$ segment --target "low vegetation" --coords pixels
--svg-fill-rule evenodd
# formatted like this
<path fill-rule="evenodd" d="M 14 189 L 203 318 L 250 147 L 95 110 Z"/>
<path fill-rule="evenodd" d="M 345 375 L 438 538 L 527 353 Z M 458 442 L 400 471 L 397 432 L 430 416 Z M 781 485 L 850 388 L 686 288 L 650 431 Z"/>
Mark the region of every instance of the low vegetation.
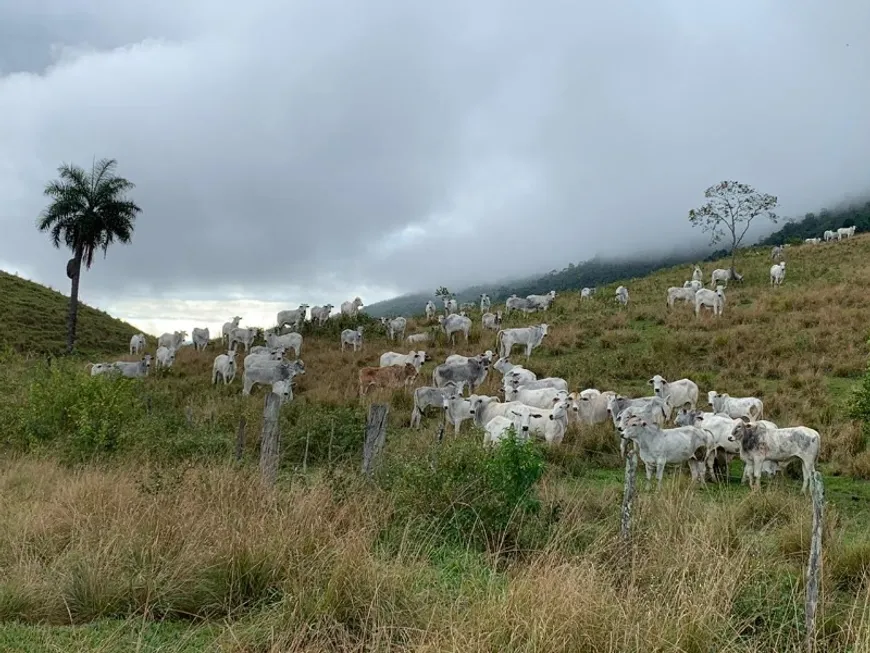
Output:
<path fill-rule="evenodd" d="M 0 645 L 30 651 L 38 637 L 50 650 L 293 651 L 798 651 L 803 645 L 803 576 L 809 544 L 810 507 L 790 469 L 754 494 L 739 484 L 740 464 L 733 465 L 729 484 L 690 487 L 687 474 L 668 473 L 662 492 L 641 491 L 635 508 L 634 549 L 628 554 L 617 543 L 622 476 L 615 435 L 609 425 L 570 430 L 562 447 L 508 445 L 489 455 L 467 423 L 458 438 L 448 429 L 442 444 L 437 442 L 438 415 L 430 415 L 419 432 L 407 429 L 412 400 L 401 390 L 369 399 L 390 404 L 387 447 L 372 480 L 359 477 L 366 406 L 356 396 L 356 372 L 387 350 L 406 352 L 369 328 L 362 353 L 339 352 L 337 322 L 321 332 L 307 326 L 302 354 L 308 371 L 299 381 L 295 400 L 282 409 L 282 467 L 276 488 L 261 486 L 255 464 L 264 391 L 242 398 L 239 381 L 227 387 L 210 385 L 211 362 L 218 349 L 180 351 L 173 369 L 140 382 L 89 377 L 80 360 L 43 361 L 7 351 L 0 365 L 0 434 L 6 455 L 0 467 L 0 565 Z M 702 388 L 762 397 L 767 417 L 782 425 L 806 424 L 820 431 L 827 500 L 819 644 L 824 651 L 870 651 L 870 465 L 865 293 L 870 277 L 870 237 L 859 236 L 845 243 L 787 248 L 788 276 L 779 289 L 768 285 L 769 250 L 749 250 L 740 259 L 745 281 L 729 285 L 724 318 L 694 317 L 688 306 L 666 307 L 666 289 L 691 277 L 689 265 L 622 282 L 632 291 L 628 311 L 613 302 L 614 283 L 588 301 L 564 292 L 545 317 L 513 318 L 516 325 L 546 320 L 553 328 L 527 365 L 538 373 L 564 376 L 571 385 L 647 395 L 650 376 L 692 377 Z M 480 333 L 476 324 L 469 343 L 455 350 L 469 355 L 493 347 L 494 333 Z M 240 418 L 248 425 L 240 461 L 234 455 Z M 428 349 L 437 362 L 454 350 L 440 342 Z M 109 358 L 124 358 L 127 336 Z M 409 332 L 430 327 L 413 319 Z M 483 390 L 494 392 L 497 381 L 488 378 Z"/>

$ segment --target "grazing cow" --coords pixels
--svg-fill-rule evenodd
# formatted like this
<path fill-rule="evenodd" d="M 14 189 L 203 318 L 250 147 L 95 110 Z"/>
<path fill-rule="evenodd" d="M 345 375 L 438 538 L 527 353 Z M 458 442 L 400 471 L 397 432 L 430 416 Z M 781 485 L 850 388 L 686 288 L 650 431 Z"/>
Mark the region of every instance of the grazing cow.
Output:
<path fill-rule="evenodd" d="M 565 394 L 554 399 L 548 408 L 543 409 L 532 415 L 529 425 L 530 432 L 542 436 L 549 445 L 562 443 L 568 424 L 568 417 L 571 407 L 571 403 Z"/>
<path fill-rule="evenodd" d="M 341 314 L 343 315 L 356 316 L 363 305 L 362 300 L 357 296 L 351 301 L 346 301 L 341 304 Z"/>
<path fill-rule="evenodd" d="M 582 424 L 588 425 L 606 422 L 608 418 L 607 408 L 610 400 L 616 396 L 615 392 L 609 391 L 601 392 L 595 389 L 587 389 L 577 393 L 571 393 L 569 396 L 572 402 L 572 412 L 575 416 L 577 421 Z"/>
<path fill-rule="evenodd" d="M 282 360 L 287 349 L 283 346 L 274 347 L 274 348 L 266 346 L 255 346 L 250 349 L 250 353 L 246 356 L 246 360 L 252 356 L 264 356 L 274 360 Z"/>
<path fill-rule="evenodd" d="M 327 304 L 323 306 L 315 306 L 311 308 L 311 318 L 312 322 L 317 321 L 318 326 L 322 326 L 330 318 L 331 312 L 334 307 L 332 304 Z"/>
<path fill-rule="evenodd" d="M 340 337 L 341 347 L 341 351 L 345 351 L 345 345 L 352 345 L 354 352 L 361 350 L 363 343 L 363 326 L 358 326 L 355 330 L 347 329 L 343 330 Z"/>
<path fill-rule="evenodd" d="M 837 234 L 835 231 L 831 230 L 826 230 L 823 235 L 823 238 L 825 242 L 831 241 L 836 239 L 837 238 Z"/>
<path fill-rule="evenodd" d="M 669 308 L 673 308 L 675 301 L 680 300 L 693 303 L 696 291 L 693 287 L 670 287 L 667 291 L 667 304 Z"/>
<path fill-rule="evenodd" d="M 856 227 L 854 226 L 838 228 L 837 233 L 837 241 L 841 240 L 844 238 L 850 238 L 855 235 Z"/>
<path fill-rule="evenodd" d="M 158 339 L 157 346 L 159 347 L 163 346 L 169 348 L 178 349 L 181 345 L 187 334 L 187 331 L 176 331 L 173 333 L 163 333 Z"/>
<path fill-rule="evenodd" d="M 431 339 L 431 334 L 427 332 L 423 332 L 425 333 L 412 334 L 406 337 L 406 342 L 412 344 L 419 344 L 429 342 Z"/>
<path fill-rule="evenodd" d="M 271 349 L 276 349 L 281 348 L 294 350 L 294 355 L 298 358 L 301 353 L 303 338 L 301 334 L 295 332 L 291 332 L 280 336 L 271 333 L 266 336 L 266 345 Z"/>
<path fill-rule="evenodd" d="M 163 346 L 160 346 L 156 351 L 156 368 L 169 369 L 175 361 L 176 349 Z"/>
<path fill-rule="evenodd" d="M 697 265 L 695 265 L 693 271 L 692 276 L 692 280 L 695 281 L 701 282 L 703 277 L 702 274 L 702 269 Z"/>
<path fill-rule="evenodd" d="M 360 396 L 367 394 L 368 390 L 373 387 L 380 388 L 394 388 L 403 385 L 407 386 L 416 378 L 418 373 L 416 368 L 411 363 L 407 363 L 403 366 L 375 367 L 364 367 L 359 370 L 359 392 Z"/>
<path fill-rule="evenodd" d="M 688 463 L 693 481 L 705 483 L 706 460 L 710 454 L 711 436 L 696 426 L 686 426 L 669 429 L 663 429 L 642 419 L 634 417 L 630 419 L 620 429 L 621 439 L 634 441 L 638 449 L 639 456 L 645 467 L 648 487 L 651 483 L 654 468 L 656 472 L 657 484 L 660 488 L 666 465 Z"/>
<path fill-rule="evenodd" d="M 445 412 L 445 418 L 446 422 L 453 425 L 455 434 L 459 434 L 462 422 L 473 417 L 470 411 L 472 405 L 469 399 L 464 398 L 461 390 L 455 390 L 445 393 L 442 404 Z"/>
<path fill-rule="evenodd" d="M 635 399 L 628 399 L 617 395 L 608 402 L 608 413 L 618 431 L 629 419 L 636 417 L 648 423 L 663 427 L 670 414 L 670 406 L 662 399 L 654 396 Z M 620 455 L 625 458 L 627 440 L 620 439 Z"/>
<path fill-rule="evenodd" d="M 304 365 L 301 360 L 291 362 L 271 360 L 265 357 L 256 357 L 250 360 L 246 358 L 243 379 L 242 395 L 250 395 L 253 386 L 258 384 L 271 385 L 278 381 L 291 381 L 295 375 L 304 373 Z"/>
<path fill-rule="evenodd" d="M 771 266 L 770 271 L 770 282 L 772 286 L 777 285 L 781 285 L 782 281 L 784 280 L 786 268 L 786 262 L 782 261 L 781 263 Z"/>
<path fill-rule="evenodd" d="M 397 334 L 400 338 L 404 338 L 407 322 L 406 318 L 400 316 L 392 319 L 388 318 L 381 318 L 381 323 L 386 327 L 388 336 L 391 340 L 395 340 Z"/>
<path fill-rule="evenodd" d="M 120 372 L 122 377 L 129 378 L 142 378 L 148 375 L 151 365 L 152 357 L 147 354 L 139 361 L 133 362 L 121 361 L 117 361 L 111 364 Z"/>
<path fill-rule="evenodd" d="M 210 340 L 209 328 L 194 328 L 191 335 L 194 348 L 197 351 L 204 351 Z"/>
<path fill-rule="evenodd" d="M 712 272 L 711 277 L 711 287 L 715 287 L 720 282 L 724 282 L 724 286 L 727 287 L 727 281 L 732 280 L 742 282 L 745 277 L 730 268 L 728 269 L 717 269 Z"/>
<path fill-rule="evenodd" d="M 510 378 L 519 380 L 520 383 L 524 383 L 537 380 L 537 375 L 533 372 L 520 365 L 513 365 L 507 357 L 501 357 L 492 366 L 501 373 L 503 377 L 507 377 L 510 372 Z"/>
<path fill-rule="evenodd" d="M 687 378 L 680 379 L 672 382 L 669 382 L 660 375 L 656 374 L 649 380 L 649 384 L 653 386 L 654 395 L 663 399 L 673 408 L 684 408 L 687 406 L 692 409 L 696 408 L 698 397 L 699 389 L 696 383 Z"/>
<path fill-rule="evenodd" d="M 488 294 L 482 293 L 480 296 L 480 300 L 479 307 L 482 314 L 490 310 L 491 306 L 491 300 Z"/>
<path fill-rule="evenodd" d="M 768 425 L 752 421 L 746 422 L 735 424 L 732 434 L 740 443 L 740 455 L 746 466 L 750 468 L 751 482 L 753 489 L 759 489 L 762 464 L 766 461 L 781 463 L 798 457 L 802 463 L 803 480 L 802 491 L 806 492 L 817 461 L 820 447 L 820 435 L 816 430 L 803 426 L 784 428 L 772 428 Z"/>
<path fill-rule="evenodd" d="M 139 333 L 131 337 L 130 344 L 130 355 L 135 355 L 140 353 L 144 350 L 146 346 L 146 342 L 144 334 Z"/>
<path fill-rule="evenodd" d="M 506 383 L 505 386 L 505 399 L 508 401 L 518 401 L 524 404 L 538 408 L 545 409 L 550 408 L 556 400 L 568 400 L 568 392 L 563 389 L 558 389 L 551 387 L 546 387 L 530 389 L 523 386 L 516 387 Z"/>
<path fill-rule="evenodd" d="M 212 379 L 213 385 L 217 383 L 219 375 L 226 386 L 234 380 L 237 371 L 235 361 L 236 351 L 231 349 L 225 354 L 221 354 L 215 357 L 213 365 Z"/>
<path fill-rule="evenodd" d="M 535 411 L 531 408 L 520 404 L 509 408 L 506 415 L 498 415 L 489 420 L 485 427 L 484 446 L 495 445 L 507 437 L 507 432 L 513 427 L 518 441 L 523 442 L 527 441 L 531 435 L 530 427 L 532 418 L 543 418 L 542 413 Z"/>
<path fill-rule="evenodd" d="M 533 349 L 541 345 L 544 337 L 548 334 L 548 324 L 543 323 L 539 325 L 526 327 L 505 329 L 497 332 L 496 345 L 500 356 L 505 358 L 509 356 L 514 346 L 523 344 L 526 348 L 526 357 L 529 358 Z"/>
<path fill-rule="evenodd" d="M 478 360 L 473 358 L 462 364 L 453 364 L 445 363 L 437 366 L 433 371 L 433 385 L 440 388 L 445 386 L 451 381 L 455 384 L 462 382 L 467 386 L 470 392 L 473 392 L 478 386 L 484 382 L 488 371 L 489 364 L 487 360 Z"/>
<path fill-rule="evenodd" d="M 239 323 L 242 318 L 239 316 L 232 317 L 232 321 L 224 323 L 222 327 L 222 339 L 227 346 L 229 341 L 229 335 L 233 329 L 238 328 Z"/>
<path fill-rule="evenodd" d="M 726 414 L 733 418 L 745 418 L 751 421 L 755 421 L 763 419 L 763 402 L 759 399 L 755 397 L 732 397 L 726 393 L 720 393 L 712 390 L 708 392 L 708 402 L 713 409 L 713 412 Z"/>
<path fill-rule="evenodd" d="M 119 374 L 120 370 L 111 363 L 89 363 L 85 366 L 90 368 L 90 376 L 106 375 L 109 376 Z"/>
<path fill-rule="evenodd" d="M 426 351 L 412 351 L 407 354 L 402 354 L 394 352 L 387 352 L 381 355 L 379 361 L 380 367 L 397 366 L 403 366 L 410 363 L 418 372 L 426 359 Z"/>
<path fill-rule="evenodd" d="M 482 328 L 485 329 L 498 331 L 502 321 L 502 311 L 498 311 L 494 314 L 490 312 L 482 314 Z"/>
<path fill-rule="evenodd" d="M 516 374 L 512 371 L 504 375 L 503 383 L 506 394 L 510 385 L 511 391 L 521 387 L 527 389 L 553 388 L 559 390 L 568 391 L 568 384 L 565 379 L 557 377 L 546 377 L 541 379 L 531 380 L 522 380 L 522 370 L 518 370 Z"/>
<path fill-rule="evenodd" d="M 458 312 L 458 304 L 456 300 L 445 295 L 442 299 L 445 315 L 449 315 Z"/>
<path fill-rule="evenodd" d="M 708 289 L 702 289 L 696 292 L 694 298 L 694 308 L 696 317 L 699 316 L 701 307 L 706 307 L 710 308 L 716 317 L 723 315 L 725 300 L 724 289 L 721 285 L 717 287 L 715 292 Z"/>
<path fill-rule="evenodd" d="M 451 364 L 458 363 L 463 364 L 471 359 L 484 360 L 491 364 L 494 354 L 491 350 L 487 350 L 483 354 L 479 354 L 474 356 L 467 356 L 456 354 L 449 355 L 445 360 L 445 363 Z"/>
<path fill-rule="evenodd" d="M 246 353 L 252 345 L 257 336 L 259 331 L 256 327 L 244 328 L 238 328 L 238 327 L 231 330 L 229 336 L 229 348 L 235 349 L 236 343 L 241 343 L 245 348 Z"/>
<path fill-rule="evenodd" d="M 624 307 L 627 307 L 629 302 L 629 294 L 628 289 L 624 286 L 620 285 L 616 290 L 615 295 L 615 300 L 619 303 Z"/>
<path fill-rule="evenodd" d="M 818 238 L 808 238 L 803 241 L 807 244 L 815 245 L 816 244 L 820 244 L 822 239 Z"/>
<path fill-rule="evenodd" d="M 289 325 L 294 329 L 298 329 L 302 322 L 306 321 L 306 313 L 309 305 L 305 303 L 301 303 L 297 309 L 282 310 L 277 313 L 276 319 L 278 329 L 282 329 L 285 325 Z"/>
<path fill-rule="evenodd" d="M 450 338 L 451 344 L 455 345 L 455 333 L 460 332 L 464 333 L 466 344 L 468 341 L 472 323 L 470 318 L 453 313 L 446 317 L 439 316 L 439 323 L 443 332 Z"/>
<path fill-rule="evenodd" d="M 449 382 L 442 388 L 430 386 L 422 386 L 415 388 L 413 393 L 414 401 L 414 406 L 411 417 L 410 427 L 415 428 L 419 428 L 423 414 L 426 408 L 431 407 L 443 408 L 443 401 L 445 397 L 453 394 L 454 392 L 461 395 L 463 391 L 464 382 L 455 383 Z"/>
<path fill-rule="evenodd" d="M 547 311 L 555 299 L 556 295 L 556 290 L 551 290 L 550 292 L 544 295 L 538 295 L 534 294 L 526 296 L 526 299 L 532 307 Z"/>
<path fill-rule="evenodd" d="M 429 320 L 433 319 L 437 311 L 436 305 L 433 301 L 429 300 L 425 306 L 425 311 L 426 319 Z"/>
<path fill-rule="evenodd" d="M 591 298 L 594 292 L 594 288 L 586 287 L 585 287 L 581 289 L 581 294 L 580 292 L 581 299 L 587 299 Z"/>
<path fill-rule="evenodd" d="M 520 298 L 514 295 L 506 300 L 505 305 L 505 315 L 509 314 L 513 310 L 519 310 L 525 313 L 531 313 L 537 310 L 537 307 L 527 298 Z"/>
<path fill-rule="evenodd" d="M 772 249 L 771 256 L 772 260 L 777 260 L 783 258 L 783 247 L 779 246 L 774 246 Z"/>
<path fill-rule="evenodd" d="M 700 280 L 693 280 L 688 281 L 684 282 L 684 288 L 690 288 L 694 291 L 700 290 L 704 286 Z"/>

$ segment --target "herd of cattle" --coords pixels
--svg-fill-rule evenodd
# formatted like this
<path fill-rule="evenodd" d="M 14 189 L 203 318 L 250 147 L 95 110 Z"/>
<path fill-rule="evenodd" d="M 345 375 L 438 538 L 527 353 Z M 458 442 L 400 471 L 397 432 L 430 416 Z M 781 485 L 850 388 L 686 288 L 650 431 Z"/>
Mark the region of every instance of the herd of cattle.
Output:
<path fill-rule="evenodd" d="M 419 428 L 426 410 L 434 407 L 458 433 L 466 419 L 483 430 L 485 446 L 495 445 L 510 434 L 522 440 L 536 435 L 551 445 L 560 445 L 569 426 L 612 422 L 619 438 L 622 457 L 632 446 L 645 466 L 648 483 L 654 471 L 660 484 L 666 465 L 687 464 L 693 479 L 702 483 L 715 476 L 715 463 L 723 464 L 726 476 L 729 463 L 738 455 L 744 462 L 744 479 L 757 488 L 762 474 L 774 475 L 782 463 L 797 457 L 803 467 L 803 491 L 807 488 L 819 454 L 820 434 L 804 425 L 782 428 L 764 418 L 764 403 L 756 397 L 734 397 L 711 390 L 706 396 L 712 411 L 698 410 L 699 387 L 690 378 L 669 381 L 657 374 L 650 379 L 651 396 L 632 398 L 593 388 L 571 393 L 566 379 L 555 377 L 538 378 L 531 370 L 511 362 L 510 356 L 515 346 L 524 348 L 527 360 L 548 334 L 549 324 L 501 329 L 502 317 L 516 310 L 526 314 L 549 310 L 557 292 L 507 298 L 503 311 L 492 312 L 490 296 L 481 294 L 479 303 L 458 305 L 454 298 L 443 296 L 443 315 L 431 300 L 423 307 L 427 322 L 437 322 L 441 331 L 454 345 L 457 332 L 468 338 L 472 323 L 467 310 L 479 307 L 481 328 L 496 332 L 496 350 L 472 356 L 453 354 L 432 370 L 432 385 L 414 387 L 410 426 Z M 231 384 L 236 377 L 236 349 L 241 343 L 245 351 L 242 394 L 248 395 L 255 384 L 269 385 L 285 401 L 291 399 L 294 376 L 306 373 L 301 359 L 302 335 L 296 331 L 280 334 L 286 324 L 297 330 L 306 317 L 308 304 L 301 304 L 298 308 L 277 313 L 277 326 L 266 330 L 239 327 L 238 315 L 223 325 L 222 339 L 228 349 L 213 360 L 212 383 Z M 411 388 L 430 356 L 423 350 L 411 350 L 407 355 L 391 351 L 381 354 L 378 367 L 362 367 L 358 374 L 360 397 L 374 388 Z M 724 289 L 729 280 L 742 281 L 743 277 L 732 269 L 715 269 L 710 276 L 716 291 L 703 288 L 701 267 L 694 266 L 691 280 L 667 290 L 667 302 L 671 308 L 678 299 L 694 303 L 696 315 L 704 306 L 721 316 L 724 305 Z M 132 377 L 148 375 L 152 356 L 145 354 L 139 362 L 94 363 L 90 373 Z M 187 334 L 181 331 L 160 336 L 155 357 L 157 368 L 170 368 Z M 431 340 L 431 331 L 405 335 L 408 322 L 404 317 L 381 318 L 388 338 L 416 345 Z M 341 331 L 339 347 L 359 351 L 363 345 L 363 327 Z M 475 393 L 493 369 L 502 376 L 498 397 Z M 310 321 L 320 325 L 330 319 L 331 305 L 312 307 Z M 191 344 L 200 351 L 211 341 L 208 329 L 194 329 Z M 356 316 L 363 303 L 358 297 L 341 305 L 341 315 Z M 785 275 L 784 260 L 771 267 L 771 284 L 780 285 Z M 142 354 L 146 346 L 143 333 L 131 338 L 130 354 Z M 629 305 L 628 288 L 619 285 L 614 299 L 623 306 Z M 592 298 L 595 288 L 582 288 L 580 298 Z M 783 258 L 783 248 L 773 248 L 773 259 Z M 285 354 L 292 348 L 294 360 L 285 360 Z M 253 345 L 261 335 L 266 344 Z M 846 229 L 847 239 L 855 231 Z"/>

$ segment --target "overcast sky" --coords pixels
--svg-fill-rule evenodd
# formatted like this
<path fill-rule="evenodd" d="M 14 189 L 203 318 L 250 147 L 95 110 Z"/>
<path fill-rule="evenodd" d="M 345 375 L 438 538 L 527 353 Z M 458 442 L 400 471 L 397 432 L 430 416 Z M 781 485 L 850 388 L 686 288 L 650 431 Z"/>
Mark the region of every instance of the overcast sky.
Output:
<path fill-rule="evenodd" d="M 359 294 L 367 305 L 401 292 L 547 271 L 600 254 L 619 254 L 701 238 L 687 225 L 687 210 L 703 202 L 703 189 L 724 178 L 741 180 L 780 197 L 782 213 L 799 214 L 869 191 L 870 129 L 867 125 L 870 3 L 865 0 L 627 0 L 620 2 L 485 0 L 393 0 L 280 2 L 276 0 L 153 0 L 145 4 L 112 0 L 0 0 L 0 267 L 69 292 L 63 266 L 70 253 L 55 250 L 33 224 L 44 203 L 42 188 L 63 161 L 89 165 L 94 156 L 117 158 L 118 172 L 138 185 L 133 195 L 142 208 L 131 247 L 115 246 L 83 276 L 81 297 L 152 332 L 204 324 L 214 327 L 238 311 L 247 324 L 270 324 L 278 307 L 339 302 Z"/>

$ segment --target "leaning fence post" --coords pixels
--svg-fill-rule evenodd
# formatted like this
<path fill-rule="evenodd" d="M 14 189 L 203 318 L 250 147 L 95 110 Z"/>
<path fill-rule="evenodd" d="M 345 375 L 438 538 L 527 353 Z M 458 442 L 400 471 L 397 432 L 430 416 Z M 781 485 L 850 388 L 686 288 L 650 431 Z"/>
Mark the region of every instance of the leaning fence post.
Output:
<path fill-rule="evenodd" d="M 362 468 L 362 472 L 367 476 L 371 476 L 375 462 L 384 444 L 386 432 L 388 406 L 383 404 L 374 404 L 370 406 L 366 424 Z"/>
<path fill-rule="evenodd" d="M 814 653 L 816 640 L 816 616 L 818 604 L 820 568 L 821 562 L 821 552 L 824 512 L 824 487 L 821 475 L 818 471 L 814 471 L 810 481 L 813 511 L 811 541 L 807 572 L 805 613 L 806 625 L 806 647 L 807 653 Z"/>
<path fill-rule="evenodd" d="M 280 434 L 279 417 L 281 397 L 272 391 L 266 394 L 263 417 L 260 448 L 260 470 L 264 481 L 269 484 L 274 484 L 277 474 L 279 455 Z"/>
<path fill-rule="evenodd" d="M 235 453 L 235 460 L 240 461 L 243 455 L 245 440 L 246 416 L 240 417 L 237 433 Z"/>
<path fill-rule="evenodd" d="M 631 527 L 632 505 L 635 489 L 637 462 L 637 456 L 636 451 L 632 450 L 627 453 L 626 458 L 624 485 L 624 493 L 621 512 L 620 537 L 623 544 L 629 544 L 631 539 Z"/>

